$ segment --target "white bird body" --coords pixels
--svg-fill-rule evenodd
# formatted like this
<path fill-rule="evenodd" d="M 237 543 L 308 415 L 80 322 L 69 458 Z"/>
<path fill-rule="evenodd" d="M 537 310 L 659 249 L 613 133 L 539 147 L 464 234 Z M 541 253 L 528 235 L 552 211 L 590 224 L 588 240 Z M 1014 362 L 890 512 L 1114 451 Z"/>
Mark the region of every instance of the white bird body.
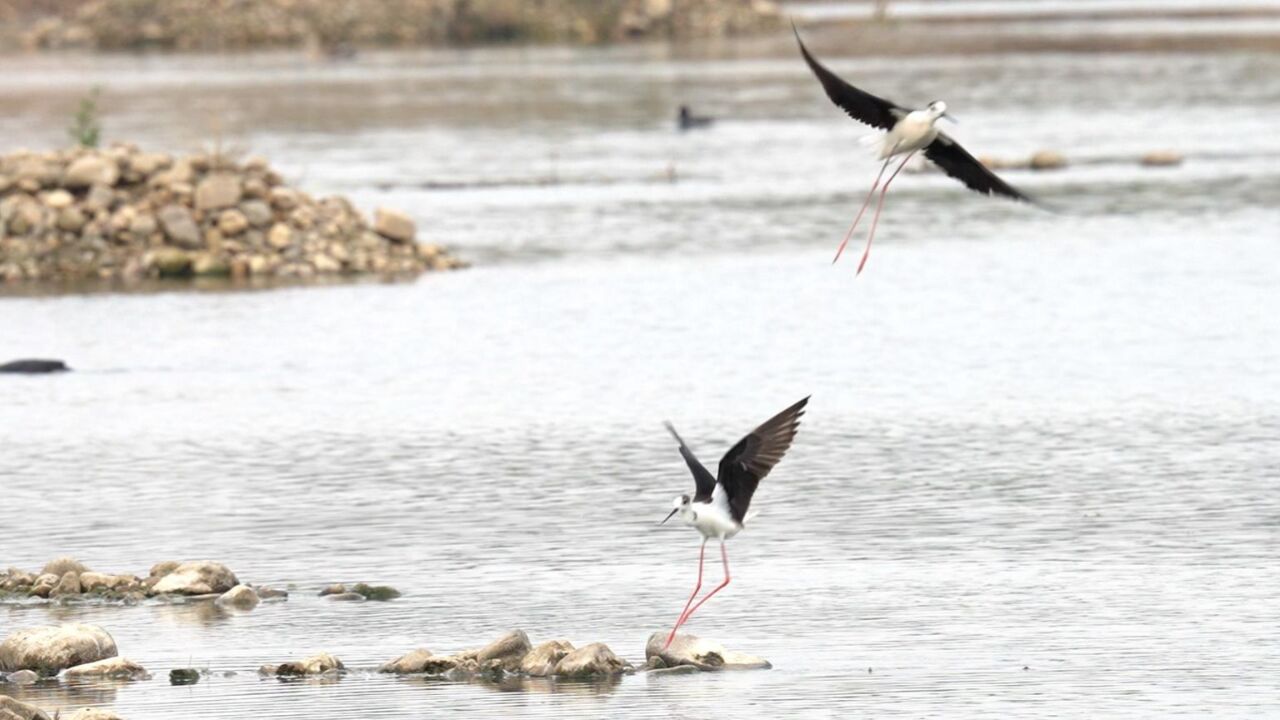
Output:
<path fill-rule="evenodd" d="M 678 514 L 683 522 L 693 527 L 706 539 L 716 538 L 722 540 L 734 537 L 744 526 L 736 521 L 731 514 L 727 496 L 722 486 L 717 484 L 709 502 L 700 502 L 680 503 L 681 498 L 676 498 L 676 506 L 679 510 Z"/>
<path fill-rule="evenodd" d="M 946 104 L 939 101 L 932 104 L 924 110 L 916 110 L 906 114 L 887 132 L 883 135 L 878 158 L 884 160 L 899 155 L 914 152 L 930 145 L 936 139 L 940 132 L 936 126 L 936 121 L 946 113 Z"/>

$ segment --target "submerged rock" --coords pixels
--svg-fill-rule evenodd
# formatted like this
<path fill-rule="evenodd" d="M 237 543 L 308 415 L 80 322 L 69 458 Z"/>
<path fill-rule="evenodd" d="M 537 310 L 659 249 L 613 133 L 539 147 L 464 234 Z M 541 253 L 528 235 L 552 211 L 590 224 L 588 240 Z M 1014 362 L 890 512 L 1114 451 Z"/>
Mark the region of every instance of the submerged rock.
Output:
<path fill-rule="evenodd" d="M 264 601 L 281 599 L 282 600 L 289 598 L 289 592 L 285 590 L 266 587 L 262 587 L 255 590 L 259 598 Z"/>
<path fill-rule="evenodd" d="M 0 364 L 0 373 L 42 374 L 55 372 L 70 371 L 69 367 L 62 360 L 38 359 L 20 359 Z"/>
<path fill-rule="evenodd" d="M 294 677 L 318 675 L 333 671 L 341 672 L 345 670 L 343 663 L 336 657 L 327 653 L 319 653 L 303 660 L 294 662 L 286 662 L 276 666 L 266 665 L 258 671 L 262 674 L 284 677 Z"/>
<path fill-rule="evenodd" d="M 13 685 L 29 685 L 39 681 L 39 675 L 33 671 L 29 670 L 20 670 L 15 672 L 10 673 L 6 676 L 0 677 L 0 682 L 6 682 Z"/>
<path fill-rule="evenodd" d="M 632 666 L 619 658 L 603 643 L 592 643 L 570 653 L 561 659 L 556 666 L 553 674 L 557 677 L 576 679 L 584 679 L 613 676 L 633 670 Z"/>
<path fill-rule="evenodd" d="M 706 671 L 746 669 L 767 669 L 773 667 L 766 659 L 727 650 L 719 642 L 690 635 L 677 634 L 669 648 L 663 649 L 668 633 L 667 631 L 657 631 L 650 636 L 646 644 L 646 659 L 652 662 L 654 658 L 660 659 L 665 667 L 690 666 Z"/>
<path fill-rule="evenodd" d="M 100 678 L 140 680 L 149 679 L 150 675 L 142 666 L 135 662 L 121 657 L 113 657 L 98 661 L 75 666 L 67 669 L 63 673 L 63 677 L 71 679 Z"/>
<path fill-rule="evenodd" d="M 401 593 L 397 590 L 388 586 L 372 586 L 362 583 L 358 583 L 352 588 L 352 592 L 359 594 L 369 600 L 380 601 L 388 601 L 400 597 Z"/>
<path fill-rule="evenodd" d="M 58 626 L 43 626 L 16 631 L 8 636 L 0 646 L 0 670 L 13 670 L 28 669 L 51 675 L 68 668 L 116 656 L 117 650 L 115 642 L 105 630 L 97 626 L 81 624 L 69 624 Z"/>
<path fill-rule="evenodd" d="M 332 601 L 357 602 L 362 602 L 366 601 L 365 596 L 354 592 L 344 592 L 337 594 L 333 594 L 326 596 Z"/>
<path fill-rule="evenodd" d="M 193 668 L 181 668 L 177 669 L 172 669 L 169 674 L 169 681 L 171 685 L 189 685 L 198 683 L 200 679 L 200 672 Z"/>
<path fill-rule="evenodd" d="M 242 584 L 236 586 L 219 596 L 215 602 L 221 606 L 247 610 L 252 609 L 258 605 L 260 601 L 259 596 L 254 589 Z"/>
<path fill-rule="evenodd" d="M 185 562 L 161 577 L 151 589 L 151 594 L 205 595 L 215 593 L 221 594 L 230 590 L 240 583 L 234 573 L 228 568 L 220 563 L 209 561 Z"/>
<path fill-rule="evenodd" d="M 570 642 L 559 640 L 543 642 L 530 650 L 522 660 L 519 672 L 530 676 L 541 677 L 553 675 L 557 665 L 565 656 L 574 651 L 574 647 Z"/>
<path fill-rule="evenodd" d="M 50 720 L 50 716 L 38 707 L 23 702 L 5 695 L 0 695 L 0 720 Z"/>

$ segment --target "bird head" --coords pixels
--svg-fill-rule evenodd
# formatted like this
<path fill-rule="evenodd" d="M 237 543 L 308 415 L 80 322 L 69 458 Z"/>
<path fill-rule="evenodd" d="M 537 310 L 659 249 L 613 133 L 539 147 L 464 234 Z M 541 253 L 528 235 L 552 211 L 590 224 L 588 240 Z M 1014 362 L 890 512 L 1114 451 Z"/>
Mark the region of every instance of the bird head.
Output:
<path fill-rule="evenodd" d="M 686 512 L 688 512 L 691 501 L 688 495 L 681 495 L 674 498 L 672 503 L 673 509 L 660 524 L 664 524 L 678 513 L 683 517 Z"/>
<path fill-rule="evenodd" d="M 929 112 L 935 120 L 944 117 L 954 123 L 958 123 L 958 121 L 948 113 L 947 105 L 944 101 L 938 100 L 930 103 L 928 107 Z"/>

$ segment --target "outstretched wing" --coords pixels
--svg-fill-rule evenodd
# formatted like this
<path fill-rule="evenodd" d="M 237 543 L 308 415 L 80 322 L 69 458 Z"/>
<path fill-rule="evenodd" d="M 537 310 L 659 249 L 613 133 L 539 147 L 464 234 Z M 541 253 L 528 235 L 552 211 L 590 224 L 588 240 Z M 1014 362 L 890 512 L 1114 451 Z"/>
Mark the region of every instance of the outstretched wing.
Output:
<path fill-rule="evenodd" d="M 988 195 L 1001 195 L 1012 199 L 1035 203 L 1034 199 L 1006 183 L 970 154 L 952 138 L 940 132 L 936 139 L 924 149 L 926 156 L 943 170 L 949 176 L 959 180 L 972 190 Z"/>
<path fill-rule="evenodd" d="M 719 466 L 718 482 L 724 487 L 732 516 L 740 523 L 744 521 L 752 497 L 759 483 L 782 458 L 791 445 L 809 397 L 806 397 L 764 423 L 739 441 L 722 459 Z"/>
<path fill-rule="evenodd" d="M 709 502 L 712 498 L 716 480 L 694 455 L 678 434 L 671 423 L 667 422 L 666 427 L 679 444 L 679 450 L 694 477 L 696 484 L 696 492 L 693 502 Z"/>
<path fill-rule="evenodd" d="M 793 29 L 802 54 L 809 67 L 820 82 L 830 100 L 854 119 L 876 128 L 889 131 L 908 111 L 885 99 L 873 95 L 855 87 L 840 78 L 816 60 L 807 50 L 793 23 Z"/>

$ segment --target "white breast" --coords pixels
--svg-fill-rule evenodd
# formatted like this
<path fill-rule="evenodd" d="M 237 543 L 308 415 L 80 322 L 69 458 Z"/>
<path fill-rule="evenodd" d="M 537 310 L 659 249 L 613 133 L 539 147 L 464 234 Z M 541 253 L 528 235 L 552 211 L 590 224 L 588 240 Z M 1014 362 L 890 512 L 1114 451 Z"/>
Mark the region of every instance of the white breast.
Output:
<path fill-rule="evenodd" d="M 730 512 L 727 499 L 721 486 L 717 485 L 715 489 L 710 503 L 696 503 L 691 506 L 696 516 L 688 521 L 706 538 L 731 538 L 741 530 L 741 526 L 734 520 Z"/>
<path fill-rule="evenodd" d="M 881 159 L 914 151 L 925 147 L 935 140 L 939 132 L 935 126 L 935 119 L 927 111 L 914 111 L 908 114 L 885 135 L 880 154 Z"/>

